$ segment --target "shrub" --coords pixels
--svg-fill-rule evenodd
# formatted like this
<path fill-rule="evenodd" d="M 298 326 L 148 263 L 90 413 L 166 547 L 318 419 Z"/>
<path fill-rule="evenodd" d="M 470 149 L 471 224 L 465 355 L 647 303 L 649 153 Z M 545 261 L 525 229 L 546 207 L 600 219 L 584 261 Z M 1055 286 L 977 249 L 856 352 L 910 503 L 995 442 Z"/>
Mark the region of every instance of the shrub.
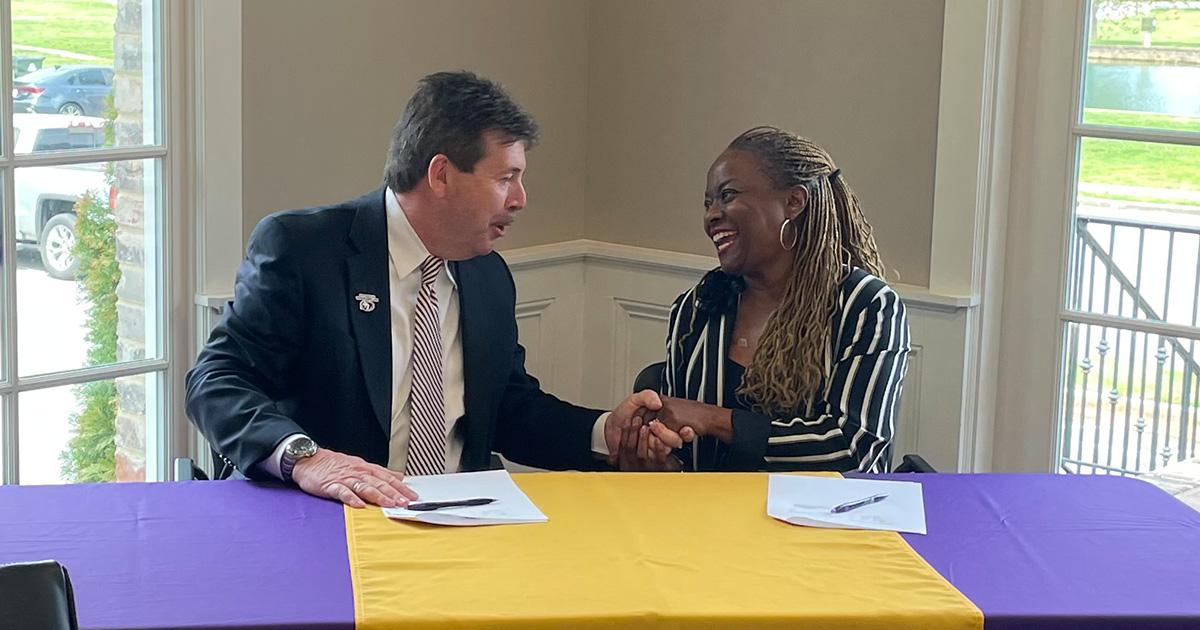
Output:
<path fill-rule="evenodd" d="M 117 285 L 121 275 L 116 256 L 116 223 L 107 199 L 96 190 L 85 195 L 75 206 L 76 217 L 74 254 L 79 261 L 79 301 L 87 310 L 86 327 L 87 365 L 114 363 L 117 358 Z M 80 410 L 69 419 L 74 433 L 60 459 L 64 476 L 74 482 L 90 482 L 111 481 L 115 478 L 115 424 L 117 412 L 117 393 L 115 384 L 112 380 L 88 383 L 78 386 L 75 391 Z"/>

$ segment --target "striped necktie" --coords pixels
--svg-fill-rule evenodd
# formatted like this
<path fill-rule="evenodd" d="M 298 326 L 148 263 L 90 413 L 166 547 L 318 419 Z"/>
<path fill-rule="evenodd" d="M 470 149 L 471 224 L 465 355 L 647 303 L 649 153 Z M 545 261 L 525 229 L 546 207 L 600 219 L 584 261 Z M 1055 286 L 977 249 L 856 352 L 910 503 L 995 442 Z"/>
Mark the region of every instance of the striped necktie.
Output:
<path fill-rule="evenodd" d="M 405 470 L 406 475 L 441 474 L 445 472 L 445 449 L 446 437 L 442 374 L 442 344 L 435 281 L 444 266 L 444 260 L 430 256 L 421 263 L 421 284 L 416 302 L 413 333 L 414 344 L 412 358 L 413 378 L 409 398 L 411 417 L 409 444 Z"/>

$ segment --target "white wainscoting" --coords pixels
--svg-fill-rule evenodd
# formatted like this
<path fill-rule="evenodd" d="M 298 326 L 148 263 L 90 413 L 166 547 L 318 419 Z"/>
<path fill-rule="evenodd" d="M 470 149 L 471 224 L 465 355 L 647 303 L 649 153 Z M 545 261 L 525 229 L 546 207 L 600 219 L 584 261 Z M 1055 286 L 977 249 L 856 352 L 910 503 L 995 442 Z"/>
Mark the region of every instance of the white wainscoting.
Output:
<path fill-rule="evenodd" d="M 527 369 L 542 381 L 544 389 L 572 402 L 609 409 L 630 392 L 635 376 L 642 367 L 664 359 L 666 322 L 671 302 L 717 264 L 714 258 L 584 240 L 503 251 L 513 272 L 518 292 L 517 316 L 521 342 L 527 350 Z M 931 295 L 925 288 L 895 285 L 908 308 L 913 344 L 897 428 L 897 453 L 919 453 L 941 471 L 958 470 L 966 372 L 969 368 L 966 346 L 967 318 L 976 306 L 970 298 Z"/>

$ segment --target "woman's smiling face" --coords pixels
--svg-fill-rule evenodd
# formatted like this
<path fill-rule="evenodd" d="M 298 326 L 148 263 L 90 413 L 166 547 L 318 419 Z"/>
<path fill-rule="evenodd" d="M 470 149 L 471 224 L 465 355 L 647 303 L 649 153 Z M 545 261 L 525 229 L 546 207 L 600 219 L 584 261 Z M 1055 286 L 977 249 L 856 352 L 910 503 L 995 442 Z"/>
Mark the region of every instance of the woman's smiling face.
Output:
<path fill-rule="evenodd" d="M 709 169 L 704 199 L 705 210 L 704 225 L 706 233 L 714 243 L 722 270 L 731 275 L 742 276 L 764 269 L 781 255 L 791 256 L 780 242 L 780 229 L 785 219 L 797 217 L 807 198 L 805 188 L 779 189 L 765 171 L 762 161 L 750 151 L 729 149 L 720 155 Z"/>

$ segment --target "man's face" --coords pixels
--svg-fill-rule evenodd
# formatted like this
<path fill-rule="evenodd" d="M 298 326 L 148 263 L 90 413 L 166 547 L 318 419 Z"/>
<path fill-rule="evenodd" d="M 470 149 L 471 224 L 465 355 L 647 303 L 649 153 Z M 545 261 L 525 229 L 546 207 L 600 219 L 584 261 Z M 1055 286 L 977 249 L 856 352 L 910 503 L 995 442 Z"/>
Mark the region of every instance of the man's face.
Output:
<path fill-rule="evenodd" d="M 460 260 L 489 254 L 514 220 L 516 212 L 526 205 L 526 196 L 522 180 L 526 165 L 524 141 L 505 142 L 506 138 L 498 132 L 485 132 L 484 137 L 485 153 L 472 172 L 459 171 L 452 163 L 448 165 L 446 184 L 445 236 L 451 250 L 447 252 L 447 259 Z"/>

